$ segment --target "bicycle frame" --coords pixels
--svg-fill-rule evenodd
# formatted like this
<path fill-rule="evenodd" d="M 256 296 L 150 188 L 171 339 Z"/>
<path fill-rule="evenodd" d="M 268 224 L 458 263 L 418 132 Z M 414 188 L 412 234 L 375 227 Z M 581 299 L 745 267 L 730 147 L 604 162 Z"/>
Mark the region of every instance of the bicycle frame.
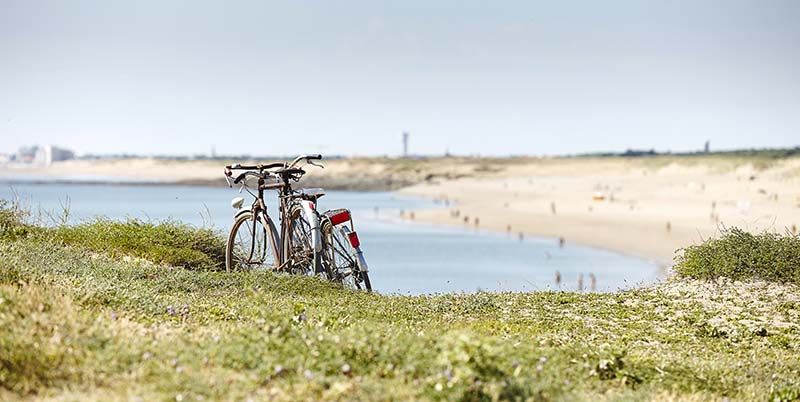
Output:
<path fill-rule="evenodd" d="M 283 270 L 290 261 L 284 252 L 286 242 L 291 240 L 287 236 L 291 219 L 289 213 L 293 202 L 297 202 L 301 207 L 310 226 L 312 247 L 315 254 L 321 252 L 322 246 L 319 218 L 316 207 L 312 201 L 301 199 L 295 194 L 291 185 L 288 181 L 265 184 L 264 178 L 259 178 L 257 194 L 253 194 L 255 199 L 249 210 L 252 214 L 254 228 L 261 212 L 267 217 L 267 221 L 270 221 L 268 210 L 264 200 L 264 191 L 274 189 L 279 191 L 279 203 L 280 235 L 273 234 L 277 242 L 275 251 L 279 258 L 280 264 L 277 270 Z M 255 230 L 252 234 L 250 256 L 252 258 L 255 246 Z M 242 209 L 236 216 L 247 211 Z"/>

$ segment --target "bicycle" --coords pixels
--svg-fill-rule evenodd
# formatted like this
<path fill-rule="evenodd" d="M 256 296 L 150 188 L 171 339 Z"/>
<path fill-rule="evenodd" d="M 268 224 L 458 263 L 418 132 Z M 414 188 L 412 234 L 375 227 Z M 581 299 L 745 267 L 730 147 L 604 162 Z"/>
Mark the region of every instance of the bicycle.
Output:
<path fill-rule="evenodd" d="M 250 208 L 243 208 L 244 197 L 236 197 L 231 202 L 231 206 L 238 211 L 226 243 L 226 270 L 264 268 L 292 274 L 325 276 L 330 280 L 355 289 L 371 290 L 367 266 L 349 210 L 343 209 L 318 213 L 316 206 L 318 199 L 326 194 L 323 189 L 293 189 L 291 183 L 299 181 L 306 172 L 303 168 L 297 166 L 300 162 L 319 167 L 324 166 L 313 162 L 322 159 L 321 155 L 300 155 L 290 163 L 279 163 L 248 165 L 237 164 L 225 166 L 225 177 L 229 187 L 241 183 L 240 193 L 244 189 L 255 198 Z M 280 234 L 268 212 L 264 199 L 264 190 L 277 190 L 279 201 Z M 255 194 L 248 185 L 248 178 L 257 178 L 257 186 Z M 231 182 L 234 170 L 245 170 Z M 346 228 L 345 222 L 350 222 L 350 227 Z"/>

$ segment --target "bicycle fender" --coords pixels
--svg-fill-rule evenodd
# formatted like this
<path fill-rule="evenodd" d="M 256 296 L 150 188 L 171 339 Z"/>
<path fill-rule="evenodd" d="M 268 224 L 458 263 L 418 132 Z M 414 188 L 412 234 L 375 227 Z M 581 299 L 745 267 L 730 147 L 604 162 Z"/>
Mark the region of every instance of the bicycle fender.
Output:
<path fill-rule="evenodd" d="M 365 273 L 369 271 L 369 267 L 368 266 L 362 250 L 361 249 L 360 245 L 356 246 L 358 247 L 354 247 L 355 254 L 354 256 L 356 259 L 360 270 Z M 347 226 L 343 226 L 338 228 L 345 238 L 352 232 Z"/>
<path fill-rule="evenodd" d="M 312 240 L 312 245 L 316 253 L 317 252 L 322 252 L 322 247 L 320 223 L 314 208 L 315 207 L 313 202 L 306 200 L 301 200 L 299 201 L 310 227 Z"/>

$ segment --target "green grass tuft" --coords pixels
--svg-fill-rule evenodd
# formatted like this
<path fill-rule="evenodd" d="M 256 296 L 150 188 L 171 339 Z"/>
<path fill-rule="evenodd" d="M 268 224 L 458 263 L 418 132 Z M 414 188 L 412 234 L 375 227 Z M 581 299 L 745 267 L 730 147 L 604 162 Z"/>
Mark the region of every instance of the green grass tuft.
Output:
<path fill-rule="evenodd" d="M 737 228 L 725 230 L 720 238 L 708 240 L 701 244 L 688 247 L 683 250 L 683 254 L 676 257 L 675 271 L 680 275 L 700 279 L 712 279 L 722 277 L 737 280 L 757 279 L 781 283 L 800 284 L 800 237 L 792 234 L 782 235 L 771 233 L 752 234 Z"/>
<path fill-rule="evenodd" d="M 0 199 L 0 241 L 31 240 L 44 238 L 57 244 L 72 246 L 118 258 L 123 257 L 135 257 L 145 259 L 152 262 L 181 268 L 218 270 L 224 268 L 225 258 L 225 241 L 218 233 L 206 228 L 200 228 L 174 221 L 166 221 L 154 223 L 133 219 L 125 221 L 117 221 L 101 218 L 75 225 L 64 224 L 53 227 L 43 227 L 34 225 L 28 222 L 30 213 L 18 204 Z"/>
<path fill-rule="evenodd" d="M 224 269 L 224 258 L 225 244 L 222 238 L 209 229 L 195 228 L 189 225 L 170 221 L 155 224 L 134 220 L 130 220 L 122 222 L 105 219 L 98 219 L 94 221 L 72 226 L 59 226 L 48 232 L 53 239 L 68 245 L 75 245 L 98 252 L 103 252 L 115 257 L 128 256 L 143 258 L 150 261 L 178 267 L 197 269 Z"/>

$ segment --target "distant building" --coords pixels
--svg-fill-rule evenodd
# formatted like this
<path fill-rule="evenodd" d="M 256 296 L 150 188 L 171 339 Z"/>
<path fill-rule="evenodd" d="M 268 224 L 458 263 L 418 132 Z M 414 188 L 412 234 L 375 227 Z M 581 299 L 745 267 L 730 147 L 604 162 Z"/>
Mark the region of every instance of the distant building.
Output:
<path fill-rule="evenodd" d="M 33 163 L 35 159 L 36 154 L 39 147 L 37 146 L 28 146 L 24 147 L 20 147 L 14 159 L 18 162 L 23 163 Z"/>
<path fill-rule="evenodd" d="M 704 145 L 704 153 L 709 153 L 710 151 L 710 141 L 707 140 Z"/>
<path fill-rule="evenodd" d="M 403 144 L 403 157 L 406 158 L 408 157 L 408 146 L 409 136 L 408 132 L 403 132 L 402 136 Z"/>
<path fill-rule="evenodd" d="M 53 146 L 50 146 L 51 149 L 52 161 L 64 161 L 68 160 L 75 159 L 75 155 L 74 151 L 65 148 L 61 148 Z"/>
<path fill-rule="evenodd" d="M 44 146 L 37 146 L 21 147 L 15 159 L 19 162 L 49 166 L 54 162 L 74 159 L 75 155 L 73 151 L 51 145 Z"/>

